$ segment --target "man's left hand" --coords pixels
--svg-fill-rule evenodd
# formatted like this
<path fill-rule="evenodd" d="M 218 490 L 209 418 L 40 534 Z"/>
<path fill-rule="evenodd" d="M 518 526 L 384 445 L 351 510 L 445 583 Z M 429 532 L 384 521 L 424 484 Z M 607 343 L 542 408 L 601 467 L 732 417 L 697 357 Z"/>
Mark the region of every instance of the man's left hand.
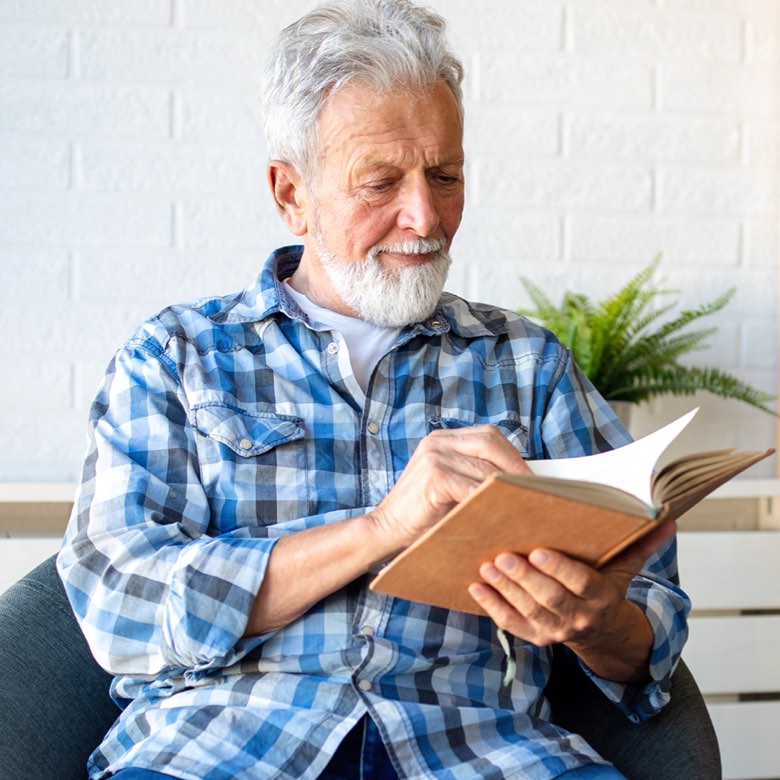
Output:
<path fill-rule="evenodd" d="M 598 570 L 554 550 L 536 549 L 526 557 L 511 553 L 501 553 L 493 561 L 485 562 L 479 570 L 485 582 L 472 584 L 468 592 L 502 629 L 518 638 L 540 646 L 562 643 L 570 647 L 598 675 L 622 681 L 645 679 L 652 638 L 649 624 L 640 609 L 625 599 L 631 581 L 641 570 L 645 560 L 675 534 L 675 521 L 665 521 L 655 530 L 605 566 Z"/>

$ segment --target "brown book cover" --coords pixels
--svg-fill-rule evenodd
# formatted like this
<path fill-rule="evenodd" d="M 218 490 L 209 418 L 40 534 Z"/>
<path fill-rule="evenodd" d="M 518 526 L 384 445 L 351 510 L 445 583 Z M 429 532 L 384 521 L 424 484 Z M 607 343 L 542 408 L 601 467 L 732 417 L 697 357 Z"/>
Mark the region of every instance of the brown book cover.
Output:
<path fill-rule="evenodd" d="M 676 518 L 731 478 L 774 451 L 748 452 L 721 451 L 693 454 L 677 460 L 646 478 L 662 487 L 657 501 L 650 503 L 614 486 L 532 474 L 495 474 L 379 572 L 370 585 L 371 589 L 407 599 L 480 615 L 482 611 L 466 590 L 471 582 L 480 581 L 479 566 L 505 550 L 525 554 L 538 547 L 556 549 L 599 568 L 668 517 Z M 626 451 L 627 458 L 633 445 L 612 452 Z M 572 460 L 587 461 L 589 457 Z"/>

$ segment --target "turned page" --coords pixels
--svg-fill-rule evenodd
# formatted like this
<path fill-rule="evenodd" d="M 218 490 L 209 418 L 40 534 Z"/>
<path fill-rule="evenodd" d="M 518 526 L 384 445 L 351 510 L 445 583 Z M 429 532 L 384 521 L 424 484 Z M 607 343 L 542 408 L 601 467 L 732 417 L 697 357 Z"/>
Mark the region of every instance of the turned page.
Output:
<path fill-rule="evenodd" d="M 534 474 L 540 476 L 596 483 L 614 487 L 631 494 L 649 506 L 654 506 L 652 491 L 654 475 L 665 451 L 691 421 L 697 412 L 696 408 L 674 421 L 637 441 L 607 452 L 581 457 L 528 461 L 528 465 Z"/>

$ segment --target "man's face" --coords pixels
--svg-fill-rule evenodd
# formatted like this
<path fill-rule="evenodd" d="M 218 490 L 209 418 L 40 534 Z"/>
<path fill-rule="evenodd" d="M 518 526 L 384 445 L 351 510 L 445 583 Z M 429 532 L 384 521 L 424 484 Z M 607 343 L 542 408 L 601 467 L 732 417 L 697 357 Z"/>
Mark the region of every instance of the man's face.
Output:
<path fill-rule="evenodd" d="M 455 99 L 443 81 L 427 94 L 419 95 L 405 91 L 383 95 L 358 84 L 345 88 L 325 104 L 319 122 L 322 156 L 313 192 L 307 197 L 305 247 L 302 269 L 310 295 L 314 284 L 319 303 L 335 310 L 395 326 L 428 315 L 440 293 L 449 263 L 447 252 L 460 223 L 464 201 L 462 126 Z M 421 302 L 422 312 L 401 303 L 401 311 L 385 316 L 382 298 L 425 297 L 424 293 L 435 302 Z M 373 287 L 380 312 L 374 314 L 371 302 L 364 311 L 359 288 Z"/>

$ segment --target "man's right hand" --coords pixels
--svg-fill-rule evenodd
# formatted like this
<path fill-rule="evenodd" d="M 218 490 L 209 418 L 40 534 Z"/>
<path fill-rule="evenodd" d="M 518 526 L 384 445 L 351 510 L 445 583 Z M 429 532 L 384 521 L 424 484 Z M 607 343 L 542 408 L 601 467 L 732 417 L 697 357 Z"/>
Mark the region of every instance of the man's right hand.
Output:
<path fill-rule="evenodd" d="M 495 426 L 481 425 L 465 428 L 436 431 L 426 436 L 417 447 L 398 481 L 385 498 L 369 516 L 374 524 L 383 549 L 387 547 L 388 557 L 407 547 L 458 503 L 470 494 L 485 478 L 498 471 L 521 473 L 531 471 L 522 457 Z"/>
<path fill-rule="evenodd" d="M 317 526 L 281 537 L 274 548 L 246 628 L 247 635 L 261 634 L 281 628 L 299 617 L 321 599 L 404 549 L 477 487 L 486 477 L 497 471 L 525 472 L 530 470 L 518 452 L 495 427 L 486 425 L 431 433 L 421 441 L 397 483 L 375 509 L 368 514 L 321 526 Z"/>

